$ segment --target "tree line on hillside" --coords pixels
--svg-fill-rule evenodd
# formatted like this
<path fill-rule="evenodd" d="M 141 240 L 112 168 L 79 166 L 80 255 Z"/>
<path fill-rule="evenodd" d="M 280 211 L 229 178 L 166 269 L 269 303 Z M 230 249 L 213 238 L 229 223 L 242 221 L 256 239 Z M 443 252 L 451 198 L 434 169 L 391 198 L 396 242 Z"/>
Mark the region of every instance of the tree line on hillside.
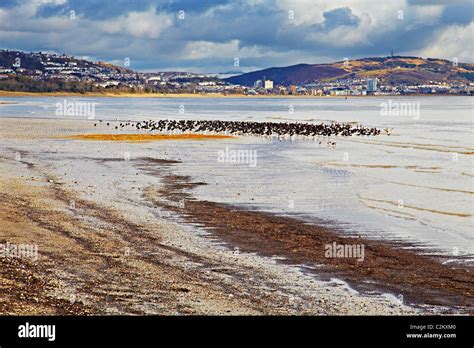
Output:
<path fill-rule="evenodd" d="M 66 92 L 77 93 L 102 92 L 125 93 L 149 93 L 160 92 L 152 86 L 136 87 L 132 87 L 125 85 L 103 87 L 94 85 L 93 83 L 81 81 L 66 81 L 59 79 L 37 80 L 24 76 L 18 76 L 0 80 L 0 90 L 10 91 L 39 93 L 44 92 Z"/>
<path fill-rule="evenodd" d="M 165 85 L 148 85 L 132 86 L 122 83 L 116 86 L 106 86 L 108 87 L 99 86 L 91 82 L 81 81 L 67 81 L 60 79 L 37 80 L 27 76 L 15 76 L 2 79 L 0 79 L 0 90 L 21 92 L 44 93 L 61 92 L 86 94 L 87 93 L 151 93 L 167 94 L 192 93 L 202 93 L 203 91 L 197 91 L 198 83 L 192 83 L 186 87 L 176 87 L 169 84 Z M 227 91 L 223 94 L 234 94 L 243 93 L 244 89 L 236 89 Z"/>

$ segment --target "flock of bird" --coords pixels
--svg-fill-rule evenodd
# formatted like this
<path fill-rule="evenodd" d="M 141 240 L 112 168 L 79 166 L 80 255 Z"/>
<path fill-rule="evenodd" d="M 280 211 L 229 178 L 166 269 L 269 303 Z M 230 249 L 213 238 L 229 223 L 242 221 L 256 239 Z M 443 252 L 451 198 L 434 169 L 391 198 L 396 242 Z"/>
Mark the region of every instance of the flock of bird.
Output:
<path fill-rule="evenodd" d="M 138 130 L 154 131 L 168 133 L 206 133 L 232 135 L 274 136 L 281 138 L 289 138 L 301 136 L 307 137 L 332 136 L 375 136 L 381 133 L 380 129 L 364 127 L 360 125 L 355 126 L 347 123 L 315 124 L 307 123 L 269 122 L 224 121 L 218 120 L 148 120 L 150 121 L 125 122 L 121 122 L 114 129 L 122 129 L 130 126 Z M 106 126 L 110 126 L 109 121 Z"/>

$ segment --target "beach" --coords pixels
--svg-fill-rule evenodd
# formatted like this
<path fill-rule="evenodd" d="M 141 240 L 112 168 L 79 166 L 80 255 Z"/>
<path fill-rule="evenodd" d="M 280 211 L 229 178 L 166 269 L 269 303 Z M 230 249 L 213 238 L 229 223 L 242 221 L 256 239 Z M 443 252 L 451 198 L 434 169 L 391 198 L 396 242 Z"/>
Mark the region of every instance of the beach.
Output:
<path fill-rule="evenodd" d="M 7 296 L 2 298 L 1 310 L 3 314 L 294 314 L 325 314 L 414 313 L 415 311 L 397 303 L 396 299 L 356 296 L 339 284 L 319 282 L 299 271 L 253 254 L 236 254 L 235 250 L 221 247 L 208 236 L 189 235 L 175 223 L 157 217 L 145 207 L 138 207 L 141 215 L 132 214 L 137 209 L 114 199 L 105 204 L 89 196 L 90 185 L 83 187 L 66 174 L 48 170 L 51 163 L 43 162 L 25 149 L 21 150 L 21 143 L 28 143 L 24 138 L 23 127 L 35 127 L 35 146 L 46 146 L 48 137 L 60 135 L 54 129 L 54 121 L 2 119 L 2 141 L 13 142 L 22 159 L 15 160 L 15 151 L 2 157 L 2 224 L 1 239 L 16 243 L 38 243 L 39 257 L 36 262 L 20 259 L 2 259 L 2 285 Z M 157 167 L 158 172 L 170 160 L 157 158 L 138 162 L 147 170 Z M 78 122 L 64 122 L 61 126 L 89 130 Z M 108 194 L 124 196 L 130 193 L 118 190 Z M 97 161 L 113 161 L 113 158 L 97 156 Z"/>
<path fill-rule="evenodd" d="M 83 93 L 65 92 L 34 92 L 10 91 L 0 90 L 0 97 L 72 97 L 84 98 L 87 97 L 112 98 L 199 98 L 203 99 L 212 98 L 241 98 L 246 99 L 269 98 L 288 98 L 303 99 L 308 98 L 337 99 L 360 98 L 375 98 L 378 96 L 362 95 L 352 95 L 348 96 L 334 95 L 321 95 L 299 94 L 290 95 L 288 94 L 283 95 L 275 94 L 254 94 L 224 93 L 148 93 L 110 92 L 87 92 Z M 409 97 L 423 97 L 425 98 L 436 97 L 436 95 L 422 94 L 414 94 Z M 391 95 L 390 98 L 402 98 L 405 96 L 397 95 Z M 447 94 L 445 97 L 454 97 L 459 96 L 454 94 L 452 95 Z"/>
<path fill-rule="evenodd" d="M 388 234 L 382 237 L 361 228 L 342 229 L 342 224 L 332 223 L 327 219 L 309 219 L 304 206 L 297 212 L 305 195 L 298 192 L 293 196 L 296 214 L 283 213 L 263 199 L 274 195 L 279 182 L 296 191 L 290 175 L 278 181 L 268 173 L 281 174 L 278 163 L 287 168 L 288 164 L 279 157 L 276 163 L 268 153 L 269 140 L 242 136 L 190 135 L 156 135 L 130 130 L 114 130 L 117 121 L 110 118 L 110 127 L 96 120 L 17 117 L 1 117 L 0 138 L 2 149 L 0 194 L 2 198 L 0 243 L 37 245 L 38 258 L 2 257 L 0 312 L 4 314 L 150 314 L 313 315 L 464 314 L 472 312 L 473 285 L 469 253 L 460 248 L 460 254 L 454 256 L 441 251 L 431 252 L 423 243 Z M 260 172 L 255 172 L 248 163 L 225 166 L 214 159 L 219 150 L 240 148 L 257 149 Z M 364 245 L 363 259 L 326 257 L 325 246 L 332 245 Z M 278 142 L 271 149 L 284 155 L 291 147 L 315 145 L 307 140 Z M 345 172 L 333 165 L 336 188 L 347 187 Z M 320 208 L 340 205 L 343 196 L 328 196 Z M 295 179 L 301 183 L 306 173 L 295 164 Z M 464 221 L 464 217 L 430 212 L 456 221 Z M 352 141 L 371 142 L 380 142 L 379 138 L 359 138 Z M 255 187 L 244 186 L 244 176 L 255 182 Z M 316 215 L 323 217 L 329 209 L 315 209 Z M 364 204 L 375 205 L 374 197 L 367 197 Z M 414 170 L 437 171 L 421 165 Z M 292 197 L 280 196 L 285 206 Z M 398 215 L 412 213 L 407 202 L 407 209 Z M 427 143 L 421 151 L 433 151 Z M 443 148 L 430 145 L 442 154 Z M 454 192 L 462 197 L 470 193 Z M 392 146 L 399 146 L 395 137 Z M 338 139 L 338 147 L 345 143 Z"/>

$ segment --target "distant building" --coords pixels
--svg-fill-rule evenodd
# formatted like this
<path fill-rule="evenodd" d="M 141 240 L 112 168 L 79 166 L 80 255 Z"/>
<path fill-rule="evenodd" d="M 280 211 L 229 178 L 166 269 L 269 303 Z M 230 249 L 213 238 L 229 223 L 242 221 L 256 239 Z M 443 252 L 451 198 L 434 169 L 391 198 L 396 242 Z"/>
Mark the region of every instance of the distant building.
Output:
<path fill-rule="evenodd" d="M 349 89 L 345 87 L 337 87 L 330 90 L 330 95 L 341 96 L 346 96 L 350 94 L 349 91 Z"/>
<path fill-rule="evenodd" d="M 159 76 L 153 76 L 145 80 L 146 84 L 152 85 L 156 85 L 160 84 L 160 83 L 162 80 L 163 79 Z"/>
<path fill-rule="evenodd" d="M 262 80 L 258 80 L 254 82 L 254 88 L 261 88 L 263 87 L 263 83 Z"/>
<path fill-rule="evenodd" d="M 264 88 L 267 89 L 273 89 L 273 81 L 271 80 L 264 80 Z"/>
<path fill-rule="evenodd" d="M 369 92 L 373 92 L 377 91 L 377 80 L 376 78 L 374 79 L 368 79 L 367 82 L 367 91 Z"/>

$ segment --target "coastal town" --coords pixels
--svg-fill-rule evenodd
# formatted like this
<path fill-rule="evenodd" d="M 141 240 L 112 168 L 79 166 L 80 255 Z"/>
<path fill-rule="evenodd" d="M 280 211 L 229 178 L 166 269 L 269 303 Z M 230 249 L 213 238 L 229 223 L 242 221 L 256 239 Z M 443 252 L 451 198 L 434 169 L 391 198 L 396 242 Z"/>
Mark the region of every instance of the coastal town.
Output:
<path fill-rule="evenodd" d="M 24 84 L 31 92 L 52 92 L 59 91 L 68 86 L 75 92 L 104 91 L 126 91 L 132 93 L 166 93 L 214 94 L 233 95 L 237 94 L 250 95 L 282 95 L 329 96 L 406 95 L 429 94 L 454 95 L 472 95 L 474 91 L 474 82 L 464 81 L 457 79 L 451 81 L 425 80 L 421 83 L 388 83 L 382 78 L 372 75 L 362 77 L 355 74 L 342 78 L 320 79 L 298 83 L 278 83 L 262 75 L 251 83 L 241 84 L 233 82 L 226 75 L 185 72 L 138 72 L 130 69 L 130 58 L 124 58 L 122 66 L 114 65 L 101 61 L 93 62 L 64 54 L 33 52 L 29 53 L 11 50 L 1 50 L 0 55 L 0 89 L 25 91 Z M 405 69 L 401 65 L 397 69 Z"/>

